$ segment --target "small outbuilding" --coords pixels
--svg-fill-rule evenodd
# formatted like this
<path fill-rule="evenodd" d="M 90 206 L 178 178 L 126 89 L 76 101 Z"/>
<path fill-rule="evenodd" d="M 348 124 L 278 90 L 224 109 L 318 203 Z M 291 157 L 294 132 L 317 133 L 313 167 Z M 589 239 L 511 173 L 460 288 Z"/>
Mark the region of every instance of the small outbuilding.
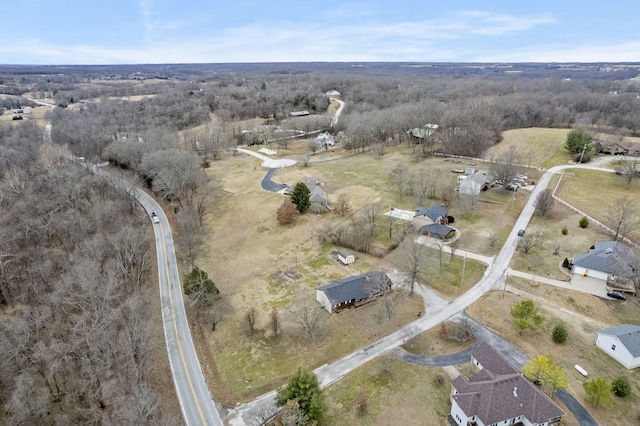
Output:
<path fill-rule="evenodd" d="M 355 261 L 355 257 L 352 253 L 347 250 L 342 249 L 338 251 L 338 258 L 343 264 L 348 265 L 353 264 Z"/>

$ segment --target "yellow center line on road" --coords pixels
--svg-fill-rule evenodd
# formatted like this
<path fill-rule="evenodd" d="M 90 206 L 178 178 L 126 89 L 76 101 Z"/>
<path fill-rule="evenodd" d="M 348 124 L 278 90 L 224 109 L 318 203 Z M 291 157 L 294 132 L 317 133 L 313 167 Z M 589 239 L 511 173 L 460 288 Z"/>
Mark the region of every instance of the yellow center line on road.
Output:
<path fill-rule="evenodd" d="M 199 414 L 203 424 L 207 424 L 198 401 L 195 390 L 193 386 L 189 371 L 187 367 L 180 341 L 179 333 L 176 320 L 175 311 L 172 295 L 167 252 L 167 248 L 164 239 L 164 232 L 162 222 L 159 222 L 163 243 L 162 244 L 165 256 L 165 265 L 167 280 L 167 286 L 169 293 L 170 303 L 172 315 L 172 319 L 176 337 L 179 352 L 189 386 Z"/>

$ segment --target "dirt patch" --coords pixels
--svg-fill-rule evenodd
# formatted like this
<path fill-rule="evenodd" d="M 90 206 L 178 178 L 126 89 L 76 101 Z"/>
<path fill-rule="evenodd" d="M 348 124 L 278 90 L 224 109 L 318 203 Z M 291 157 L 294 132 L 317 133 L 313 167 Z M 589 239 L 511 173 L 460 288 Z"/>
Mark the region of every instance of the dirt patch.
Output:
<path fill-rule="evenodd" d="M 291 269 L 286 270 L 278 272 L 273 274 L 268 277 L 273 282 L 278 286 L 282 286 L 294 283 L 302 278 L 302 275 L 296 271 Z"/>

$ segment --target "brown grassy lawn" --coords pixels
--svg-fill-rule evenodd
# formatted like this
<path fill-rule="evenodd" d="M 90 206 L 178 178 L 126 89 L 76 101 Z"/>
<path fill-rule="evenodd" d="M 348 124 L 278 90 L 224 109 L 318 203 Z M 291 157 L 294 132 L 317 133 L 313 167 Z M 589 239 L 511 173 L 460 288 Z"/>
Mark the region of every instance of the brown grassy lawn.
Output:
<path fill-rule="evenodd" d="M 515 279 L 510 279 L 510 284 L 518 291 L 526 291 L 526 296 L 507 291 L 504 300 L 500 291 L 488 293 L 468 309 L 469 314 L 515 345 L 531 358 L 547 353 L 562 367 L 569 378 L 568 391 L 587 407 L 601 425 L 615 425 L 637 424 L 640 413 L 640 371 L 629 371 L 593 345 L 595 331 L 627 321 L 638 316 L 640 309 L 635 302 L 617 303 L 577 292 L 541 285 L 534 287 Z M 621 375 L 627 376 L 632 383 L 632 395 L 625 398 L 614 398 L 614 404 L 611 409 L 590 407 L 584 401 L 585 394 L 582 385 L 585 380 L 574 368 L 574 364 L 579 364 L 589 372 L 590 377 L 604 377 L 608 382 Z M 511 306 L 524 298 L 532 298 L 546 318 L 541 330 L 537 332 L 527 332 L 520 336 L 512 322 L 509 312 Z M 569 339 L 563 344 L 555 344 L 551 338 L 551 330 L 558 322 L 564 322 L 569 328 Z"/>
<path fill-rule="evenodd" d="M 494 157 L 498 157 L 502 154 L 508 151 L 511 147 L 515 147 L 521 156 L 524 164 L 535 166 L 543 166 L 548 167 L 559 164 L 565 164 L 569 159 L 568 153 L 565 157 L 554 159 L 557 151 L 564 151 L 562 148 L 566 140 L 566 136 L 570 129 L 527 128 L 523 129 L 516 129 L 503 132 L 503 140 L 498 144 L 491 148 L 485 153 L 484 158 L 490 159 Z"/>
<path fill-rule="evenodd" d="M 563 200 L 584 211 L 601 222 L 606 223 L 607 215 L 611 210 L 616 200 L 626 197 L 632 199 L 636 199 L 640 193 L 640 180 L 636 179 L 628 187 L 625 178 L 612 173 L 583 170 L 572 170 L 565 173 L 557 194 Z M 631 235 L 632 239 L 640 238 L 638 230 Z"/>
<path fill-rule="evenodd" d="M 280 226 L 275 219 L 275 212 L 283 200 L 283 196 L 261 190 L 259 182 L 267 171 L 259 166 L 259 160 L 243 155 L 235 155 L 213 164 L 209 172 L 223 177 L 224 192 L 214 214 L 208 218 L 209 235 L 206 254 L 197 263 L 211 274 L 223 294 L 224 318 L 214 333 L 204 332 L 209 354 L 202 357 L 209 360 L 211 376 L 223 384 L 216 393 L 229 403 L 245 400 L 277 386 L 299 365 L 313 368 L 336 359 L 396 329 L 401 325 L 414 319 L 417 312 L 425 310 L 421 300 L 402 296 L 392 321 L 384 320 L 379 305 L 373 304 L 328 318 L 324 334 L 312 345 L 300 337 L 299 326 L 294 323 L 290 312 L 303 301 L 315 303 L 313 288 L 343 277 L 381 268 L 403 270 L 405 261 L 400 254 L 382 259 L 358 253 L 356 263 L 348 268 L 338 264 L 330 246 L 316 246 L 312 237 L 313 230 L 324 225 L 334 226 L 350 222 L 351 218 L 329 214 L 317 216 L 310 213 L 302 215 L 293 226 Z M 370 154 L 304 168 L 295 167 L 279 170 L 273 180 L 293 184 L 304 176 L 315 176 L 325 181 L 331 198 L 342 192 L 348 193 L 352 206 L 351 215 L 359 215 L 364 204 L 376 202 L 385 208 L 399 198 L 387 191 L 389 170 L 404 157 L 400 149 L 381 158 Z M 464 285 L 459 285 L 462 262 L 458 257 L 451 267 L 449 257 L 443 258 L 443 270 L 432 260 L 428 270 L 439 279 L 426 278 L 420 281 L 442 290 L 443 294 L 453 298 L 465 291 L 481 277 L 485 266 L 467 259 Z M 283 337 L 273 339 L 260 332 L 248 338 L 243 329 L 245 312 L 252 307 L 258 309 L 260 330 L 268 329 L 268 314 L 274 309 L 280 310 L 284 324 Z M 273 275 L 286 270 L 294 270 L 300 274 L 300 280 L 287 284 L 278 284 Z M 382 226 L 378 233 L 383 246 L 391 242 L 383 237 L 388 228 L 381 215 Z M 408 197 L 399 197 L 403 207 L 413 205 Z M 247 389 L 246 378 L 251 378 L 251 387 Z"/>
<path fill-rule="evenodd" d="M 439 367 L 424 367 L 385 357 L 381 357 L 356 370 L 335 384 L 325 390 L 328 407 L 328 412 L 322 424 L 387 425 L 424 425 L 429 418 L 429 425 L 447 425 L 445 418 L 450 412 L 450 377 Z M 465 343 L 460 343 L 441 339 L 438 328 L 427 331 L 409 341 L 402 347 L 411 352 L 430 356 L 454 353 L 475 345 L 475 339 Z M 369 409 L 364 413 L 358 413 L 354 406 L 357 396 L 361 393 L 368 395 Z M 444 380 L 441 385 L 438 381 L 438 376 Z"/>
<path fill-rule="evenodd" d="M 542 276 L 561 280 L 566 279 L 567 275 L 559 271 L 559 264 L 566 258 L 571 259 L 575 253 L 586 253 L 595 242 L 606 238 L 600 231 L 599 227 L 592 225 L 584 229 L 579 227 L 579 221 L 583 217 L 557 202 L 551 211 L 544 217 L 535 214 L 525 232 L 539 232 L 543 235 L 539 245 L 533 248 L 529 253 L 525 254 L 520 251 L 516 251 L 511 263 L 512 268 Z M 552 255 L 556 247 L 560 248 L 558 255 Z M 567 235 L 561 234 L 564 226 L 568 231 Z"/>
<path fill-rule="evenodd" d="M 424 367 L 389 358 L 381 357 L 365 365 L 354 371 L 340 381 L 325 390 L 328 411 L 321 424 L 380 425 L 448 425 L 446 418 L 450 411 L 449 397 L 451 390 L 449 377 L 439 367 Z M 353 405 L 360 392 L 368 396 L 368 410 L 362 414 L 358 413 Z M 442 384 L 438 383 L 438 375 L 445 380 Z"/>
<path fill-rule="evenodd" d="M 399 163 L 406 164 L 412 174 L 422 167 L 441 169 L 443 176 L 454 180 L 456 175 L 449 172 L 455 165 L 442 159 L 413 160 L 410 147 L 400 146 L 380 157 L 369 153 L 329 162 L 311 164 L 307 167 L 289 167 L 276 172 L 273 181 L 294 184 L 304 176 L 314 176 L 325 182 L 330 201 L 335 201 L 341 193 L 348 194 L 352 208 L 347 216 L 303 214 L 294 225 L 282 226 L 276 222 L 275 213 L 284 196 L 261 190 L 260 182 L 266 173 L 259 160 L 245 155 L 225 156 L 223 160 L 213 162 L 209 172 L 221 177 L 224 191 L 214 213 L 207 218 L 208 239 L 206 252 L 197 263 L 213 277 L 223 296 L 219 309 L 224 313 L 215 333 L 204 328 L 196 331 L 206 345 L 199 345 L 199 352 L 216 396 L 227 405 L 248 400 L 283 383 L 288 375 L 299 366 L 314 368 L 338 358 L 383 336 L 415 318 L 415 313 L 424 309 L 421 300 L 399 293 L 396 313 L 391 321 L 385 320 L 381 307 L 376 303 L 332 316 L 325 314 L 325 321 L 315 342 L 309 343 L 303 336 L 290 313 L 303 303 L 315 304 L 313 288 L 342 277 L 377 269 L 405 269 L 402 246 L 381 259 L 370 255 L 356 253 L 356 263 L 348 268 L 338 264 L 333 253 L 336 247 L 316 245 L 313 238 L 314 230 L 326 225 L 333 228 L 360 215 L 365 204 L 377 204 L 382 214 L 390 207 L 413 209 L 417 204 L 415 197 L 397 195 L 390 185 L 391 170 Z M 476 210 L 467 216 L 456 197 L 447 207 L 456 220 L 453 225 L 461 231 L 460 248 L 488 255 L 497 254 L 530 193 L 523 190 L 513 193 L 498 189 L 483 192 Z M 557 205 L 548 218 L 534 218 L 530 229 L 545 229 L 544 243 L 529 256 L 516 256 L 513 266 L 526 271 L 533 264 L 533 272 L 558 278 L 557 265 L 567 255 L 587 250 L 597 236 L 593 228 L 578 229 L 579 217 Z M 456 258 L 450 267 L 450 258 L 445 253 L 441 269 L 436 250 L 427 256 L 430 260 L 419 280 L 437 289 L 447 298 L 457 297 L 480 278 L 484 269 L 480 263 L 467 261 L 464 285 L 454 285 L 460 279 L 462 259 Z M 358 380 L 335 406 L 330 418 L 344 418 L 364 424 L 386 424 L 387 408 L 375 410 L 375 419 L 356 415 L 352 405 L 343 398 L 353 398 L 360 386 Z M 388 218 L 381 216 L 375 238 L 383 252 L 394 240 L 388 238 Z M 268 330 L 268 315 L 275 308 L 281 313 L 283 331 L 280 337 L 273 338 Z M 252 307 L 258 310 L 258 331 L 251 336 L 245 332 L 244 315 Z M 279 157 L 306 151 L 306 141 L 295 141 Z M 287 283 L 278 280 L 277 273 L 288 270 L 300 274 L 300 278 Z M 317 160 L 340 154 L 340 152 L 316 154 L 312 159 Z M 497 240 L 493 247 L 488 243 L 490 233 L 496 234 Z M 550 256 L 557 242 L 561 248 L 559 256 Z M 357 374 L 375 375 L 365 365 Z M 382 408 L 394 403 L 395 399 L 379 402 Z M 421 382 L 426 391 L 432 387 L 429 379 Z M 565 237 L 559 232 L 566 225 L 570 233 Z M 396 391 L 397 399 L 413 398 Z M 542 257 L 542 261 L 532 261 L 531 256 Z M 400 230 L 398 220 L 393 226 Z"/>
<path fill-rule="evenodd" d="M 12 118 L 12 111 L 10 110 L 6 111 L 4 114 L 0 114 L 0 122 L 13 123 L 17 125 L 24 122 L 29 121 L 35 121 L 40 127 L 44 128 L 45 122 L 44 117 L 46 113 L 51 109 L 45 106 L 31 107 L 31 114 L 22 114 L 23 120 L 18 120 L 14 121 Z"/>

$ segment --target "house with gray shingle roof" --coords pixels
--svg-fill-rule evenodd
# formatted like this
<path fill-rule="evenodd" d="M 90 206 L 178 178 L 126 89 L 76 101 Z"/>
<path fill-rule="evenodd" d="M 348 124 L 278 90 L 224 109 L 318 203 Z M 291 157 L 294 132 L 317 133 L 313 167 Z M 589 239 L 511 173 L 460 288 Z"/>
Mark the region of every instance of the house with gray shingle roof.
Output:
<path fill-rule="evenodd" d="M 421 234 L 426 236 L 443 240 L 454 237 L 455 235 L 455 229 L 443 224 L 436 223 L 425 225 L 420 228 Z"/>
<path fill-rule="evenodd" d="M 452 380 L 451 411 L 451 417 L 459 426 L 464 426 L 468 424 L 489 425 L 496 425 L 517 424 L 543 426 L 557 424 L 565 414 L 559 407 L 536 386 L 522 375 L 520 371 L 497 350 L 487 343 L 482 343 L 475 348 L 472 354 L 472 363 L 481 370 L 470 379 L 460 376 Z"/>
<path fill-rule="evenodd" d="M 425 225 L 436 223 L 442 223 L 446 224 L 448 211 L 442 204 L 437 204 L 427 207 L 420 206 L 415 209 L 415 214 L 413 220 L 416 227 L 420 228 Z"/>
<path fill-rule="evenodd" d="M 361 305 L 370 301 L 376 296 L 390 289 L 393 283 L 385 273 L 380 271 L 373 271 L 367 273 L 338 280 L 324 286 L 316 288 L 316 300 L 330 313 L 338 311 L 349 307 Z"/>
<path fill-rule="evenodd" d="M 596 332 L 595 345 L 622 364 L 628 369 L 632 369 L 640 366 L 640 326 L 629 324 L 624 324 L 614 327 L 601 330 Z"/>
<path fill-rule="evenodd" d="M 586 254 L 574 254 L 572 262 L 572 273 L 595 278 L 602 280 L 606 283 L 611 282 L 626 283 L 633 274 L 633 268 L 638 261 L 632 250 L 628 247 L 617 241 L 606 241 L 602 242 L 597 242 L 594 247 Z"/>

